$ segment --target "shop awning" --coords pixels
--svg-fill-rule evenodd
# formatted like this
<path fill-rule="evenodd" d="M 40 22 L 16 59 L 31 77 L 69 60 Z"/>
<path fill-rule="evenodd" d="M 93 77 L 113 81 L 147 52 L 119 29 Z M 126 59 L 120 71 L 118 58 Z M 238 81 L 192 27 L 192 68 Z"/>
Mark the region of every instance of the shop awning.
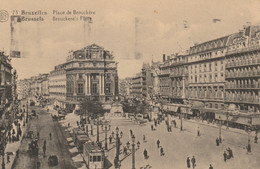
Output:
<path fill-rule="evenodd" d="M 187 107 L 181 107 L 181 112 L 185 114 L 189 114 L 191 115 L 194 114 L 190 111 L 189 110 Z"/>

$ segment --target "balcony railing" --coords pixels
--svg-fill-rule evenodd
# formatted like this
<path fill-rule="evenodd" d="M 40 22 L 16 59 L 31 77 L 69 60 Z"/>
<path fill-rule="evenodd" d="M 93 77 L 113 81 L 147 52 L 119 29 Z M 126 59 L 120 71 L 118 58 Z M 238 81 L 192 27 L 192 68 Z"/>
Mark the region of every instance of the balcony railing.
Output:
<path fill-rule="evenodd" d="M 226 53 L 227 55 L 231 55 L 232 54 L 246 52 L 255 50 L 259 50 L 260 49 L 260 45 L 255 45 L 257 46 L 252 46 L 240 49 L 232 50 L 230 51 L 229 49 Z"/>
<path fill-rule="evenodd" d="M 236 67 L 245 66 L 251 65 L 255 65 L 260 63 L 260 59 L 247 59 L 238 61 L 234 62 L 236 61 L 231 62 L 227 62 L 226 64 L 226 68 Z"/>
<path fill-rule="evenodd" d="M 226 78 L 232 78 L 247 77 L 251 77 L 260 76 L 260 72 L 254 71 L 248 71 L 246 72 L 241 72 L 237 73 L 239 72 L 234 72 L 226 73 Z"/>
<path fill-rule="evenodd" d="M 252 97 L 246 97 L 238 96 L 236 97 L 227 97 L 226 96 L 225 101 L 232 102 L 244 103 L 248 103 L 251 104 L 249 103 L 254 104 L 260 104 L 260 99 L 259 99 Z"/>
<path fill-rule="evenodd" d="M 231 84 L 233 85 L 227 85 L 226 84 L 225 89 L 260 89 L 260 84 L 256 85 L 258 84 L 252 84 L 248 85 L 250 84 L 245 85 L 247 84 L 241 85 L 237 85 Z"/>

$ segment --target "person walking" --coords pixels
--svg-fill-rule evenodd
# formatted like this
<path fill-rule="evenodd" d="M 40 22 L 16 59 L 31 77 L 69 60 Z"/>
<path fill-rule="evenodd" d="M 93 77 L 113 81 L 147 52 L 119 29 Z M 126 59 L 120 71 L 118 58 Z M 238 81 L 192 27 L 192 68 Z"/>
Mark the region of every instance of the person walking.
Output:
<path fill-rule="evenodd" d="M 145 135 L 143 135 L 143 143 L 147 142 L 146 141 Z"/>
<path fill-rule="evenodd" d="M 216 146 L 219 146 L 219 140 L 217 136 L 216 141 Z"/>
<path fill-rule="evenodd" d="M 152 132 L 154 129 L 152 124 L 151 127 Z"/>
<path fill-rule="evenodd" d="M 162 146 L 160 150 L 160 155 L 162 156 L 166 155 L 164 153 L 164 150 Z"/>
<path fill-rule="evenodd" d="M 160 145 L 160 140 L 158 138 L 157 142 L 157 146 L 159 149 Z"/>
<path fill-rule="evenodd" d="M 112 136 L 109 136 L 109 144 L 112 144 Z"/>
<path fill-rule="evenodd" d="M 196 167 L 196 160 L 194 156 L 193 156 L 191 160 L 193 169 Z"/>
<path fill-rule="evenodd" d="M 227 159 L 227 155 L 225 150 L 223 155 L 224 159 L 224 161 L 225 163 Z"/>
<path fill-rule="evenodd" d="M 46 144 L 43 145 L 43 151 L 45 157 L 46 149 Z"/>
<path fill-rule="evenodd" d="M 209 169 L 213 169 L 212 165 L 210 163 Z"/>
<path fill-rule="evenodd" d="M 144 155 L 144 159 L 147 159 L 148 155 L 148 153 L 146 149 L 145 148 L 143 153 Z"/>
<path fill-rule="evenodd" d="M 133 134 L 133 132 L 130 128 L 130 136 L 134 135 Z"/>
<path fill-rule="evenodd" d="M 258 138 L 256 134 L 255 137 L 255 143 L 258 143 Z"/>
<path fill-rule="evenodd" d="M 188 156 L 186 161 L 187 163 L 187 168 L 190 168 L 190 158 Z"/>
<path fill-rule="evenodd" d="M 49 133 L 49 137 L 51 141 L 52 139 L 52 133 Z"/>

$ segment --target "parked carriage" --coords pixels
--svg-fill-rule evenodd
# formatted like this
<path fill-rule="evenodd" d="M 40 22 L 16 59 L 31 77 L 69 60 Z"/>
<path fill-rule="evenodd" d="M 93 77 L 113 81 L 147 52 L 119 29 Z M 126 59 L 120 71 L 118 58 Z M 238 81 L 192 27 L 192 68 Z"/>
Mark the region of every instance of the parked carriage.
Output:
<path fill-rule="evenodd" d="M 78 128 L 74 128 L 73 131 L 73 140 L 75 145 L 76 145 L 77 139 L 77 135 L 86 135 L 86 134 L 83 130 Z"/>
<path fill-rule="evenodd" d="M 89 140 L 90 142 L 90 138 L 86 135 L 77 135 L 76 138 L 76 145 L 78 149 L 78 152 L 82 153 L 83 151 L 83 147 L 84 143 L 88 142 Z"/>
<path fill-rule="evenodd" d="M 96 143 L 92 141 L 93 142 L 86 142 L 83 146 L 83 158 L 87 168 L 90 169 L 102 169 L 104 168 L 104 164 L 105 158 L 104 150 L 101 149 Z"/>

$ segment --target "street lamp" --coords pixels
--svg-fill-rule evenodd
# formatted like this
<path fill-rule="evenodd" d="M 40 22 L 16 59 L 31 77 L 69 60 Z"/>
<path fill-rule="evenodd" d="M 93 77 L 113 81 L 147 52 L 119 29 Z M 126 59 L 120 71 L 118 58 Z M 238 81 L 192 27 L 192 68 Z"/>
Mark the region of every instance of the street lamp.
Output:
<path fill-rule="evenodd" d="M 135 136 L 133 134 L 132 139 L 132 169 L 135 169 L 135 143 L 134 145 L 135 140 Z"/>
<path fill-rule="evenodd" d="M 102 131 L 105 131 L 105 150 L 108 150 L 107 141 L 107 131 L 109 131 L 111 126 L 109 125 L 103 125 L 105 126 L 105 130 L 102 124 L 101 128 L 102 126 Z"/>
<path fill-rule="evenodd" d="M 246 131 L 248 134 L 248 142 L 247 151 L 248 153 L 251 152 L 251 148 L 250 139 L 250 135 L 252 127 L 252 117 L 249 117 L 248 124 L 249 122 L 249 126 L 247 127 L 247 131 Z"/>
<path fill-rule="evenodd" d="M 28 99 L 27 101 L 27 106 L 26 119 L 26 125 L 28 122 Z"/>
<path fill-rule="evenodd" d="M 181 125 L 180 129 L 182 132 L 183 128 L 183 123 L 182 110 L 180 115 L 181 117 Z"/>
<path fill-rule="evenodd" d="M 219 142 L 222 143 L 221 133 L 221 129 L 222 125 L 221 116 L 219 116 Z"/>
<path fill-rule="evenodd" d="M 228 130 L 229 126 L 229 121 L 228 123 L 229 114 L 230 113 L 226 112 L 226 127 Z"/>
<path fill-rule="evenodd" d="M 97 119 L 97 138 L 96 142 L 99 143 L 99 119 Z"/>

